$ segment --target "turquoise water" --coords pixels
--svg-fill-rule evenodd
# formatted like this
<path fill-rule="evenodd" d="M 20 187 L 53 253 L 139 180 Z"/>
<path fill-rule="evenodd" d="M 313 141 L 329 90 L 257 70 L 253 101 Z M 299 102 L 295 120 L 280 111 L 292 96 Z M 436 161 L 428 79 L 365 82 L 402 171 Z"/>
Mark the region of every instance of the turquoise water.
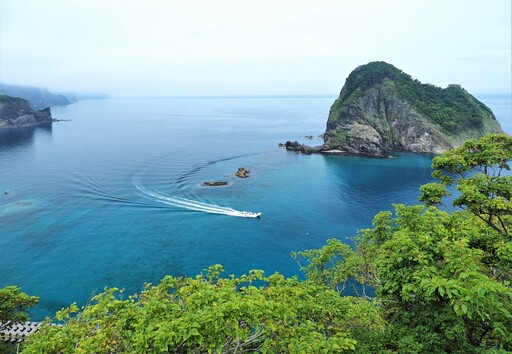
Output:
<path fill-rule="evenodd" d="M 418 186 L 430 181 L 431 155 L 402 154 L 393 159 L 376 159 L 314 155 L 308 156 L 287 152 L 276 145 L 287 140 L 304 140 L 305 135 L 318 135 L 323 132 L 332 97 L 233 97 L 229 98 L 142 98 L 81 101 L 69 106 L 52 108 L 53 116 L 64 121 L 45 126 L 0 131 L 0 287 L 14 283 L 30 294 L 40 296 L 40 302 L 33 312 L 33 319 L 40 319 L 75 301 L 83 305 L 92 294 L 108 286 L 125 287 L 130 294 L 139 291 L 144 282 L 157 282 L 166 274 L 194 276 L 210 265 L 222 263 L 228 274 L 241 274 L 255 268 L 263 269 L 268 273 L 279 272 L 288 276 L 299 274 L 299 268 L 289 256 L 291 251 L 322 246 L 328 238 L 335 237 L 351 242 L 356 230 L 370 226 L 377 211 L 390 209 L 393 202 L 416 204 Z M 510 133 L 510 102 L 498 99 L 491 107 Z M 228 187 L 201 187 L 202 181 L 229 181 Z M 251 178 L 240 179 L 233 176 L 239 166 L 251 171 Z M 260 219 L 238 217 L 240 211 L 262 212 Z M 319 138 L 306 143 L 321 144 Z"/>

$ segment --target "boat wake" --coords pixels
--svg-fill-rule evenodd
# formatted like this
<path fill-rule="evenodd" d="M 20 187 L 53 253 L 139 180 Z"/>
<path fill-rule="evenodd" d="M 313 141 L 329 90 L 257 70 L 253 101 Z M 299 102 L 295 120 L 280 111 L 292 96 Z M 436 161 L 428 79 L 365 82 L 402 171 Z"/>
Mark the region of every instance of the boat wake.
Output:
<path fill-rule="evenodd" d="M 251 217 L 255 218 L 260 216 L 262 213 L 255 213 L 244 211 L 240 211 L 230 208 L 187 199 L 181 197 L 173 196 L 154 190 L 148 188 L 144 186 L 138 181 L 134 181 L 134 185 L 141 194 L 144 197 L 160 203 L 172 206 L 200 212 L 225 215 L 237 217 Z"/>

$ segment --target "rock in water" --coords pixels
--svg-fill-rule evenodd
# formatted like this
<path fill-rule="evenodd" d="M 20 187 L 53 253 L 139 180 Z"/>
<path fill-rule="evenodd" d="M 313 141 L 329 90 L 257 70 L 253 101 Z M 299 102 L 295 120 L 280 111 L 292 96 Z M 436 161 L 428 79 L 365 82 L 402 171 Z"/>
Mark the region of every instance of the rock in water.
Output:
<path fill-rule="evenodd" d="M 292 141 L 287 141 L 283 146 L 287 149 L 285 150 L 299 152 L 310 155 L 309 154 L 321 152 L 323 148 L 323 145 L 321 146 L 312 147 L 304 144 L 300 144 L 298 141 L 290 142 Z"/>
<path fill-rule="evenodd" d="M 224 186 L 228 184 L 228 182 L 226 181 L 206 181 L 202 183 L 202 186 Z"/>
<path fill-rule="evenodd" d="M 403 151 L 430 153 L 439 153 L 462 145 L 464 141 L 470 138 L 479 138 L 490 133 L 503 133 L 499 123 L 490 109 L 458 85 L 450 85 L 444 89 L 428 84 L 423 84 L 390 64 L 383 62 L 373 62 L 356 68 L 347 78 L 338 98 L 331 107 L 325 133 L 323 150 L 340 150 L 348 153 L 376 156 L 383 156 L 390 152 Z"/>
<path fill-rule="evenodd" d="M 54 122 L 51 116 L 50 107 L 39 111 L 34 110 L 30 107 L 29 102 L 23 99 L 4 95 L 0 95 L 0 129 L 5 128 L 15 128 L 27 126 Z"/>
<path fill-rule="evenodd" d="M 249 173 L 250 171 L 245 169 L 244 167 L 240 167 L 242 168 L 238 168 L 237 172 L 235 174 L 237 177 L 242 178 L 247 178 L 249 177 Z"/>

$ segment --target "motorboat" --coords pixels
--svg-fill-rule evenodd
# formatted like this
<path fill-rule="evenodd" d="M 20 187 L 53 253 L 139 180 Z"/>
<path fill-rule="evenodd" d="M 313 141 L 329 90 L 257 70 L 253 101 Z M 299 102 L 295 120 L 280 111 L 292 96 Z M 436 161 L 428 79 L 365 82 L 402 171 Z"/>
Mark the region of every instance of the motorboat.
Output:
<path fill-rule="evenodd" d="M 244 217 L 259 218 L 261 215 L 261 213 L 256 213 L 244 211 L 242 211 L 241 214 L 242 217 Z"/>

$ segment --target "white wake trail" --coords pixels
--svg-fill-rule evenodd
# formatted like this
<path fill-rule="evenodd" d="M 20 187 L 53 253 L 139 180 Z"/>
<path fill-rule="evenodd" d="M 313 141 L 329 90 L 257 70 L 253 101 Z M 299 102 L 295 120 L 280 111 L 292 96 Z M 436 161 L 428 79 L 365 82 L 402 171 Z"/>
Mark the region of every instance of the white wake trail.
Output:
<path fill-rule="evenodd" d="M 240 217 L 245 217 L 244 213 L 231 208 L 219 206 L 214 204 L 210 204 L 202 202 L 190 200 L 185 198 L 172 196 L 153 190 L 149 189 L 142 185 L 139 180 L 134 179 L 133 183 L 137 190 L 146 197 L 155 201 L 165 204 L 190 210 L 204 212 L 206 213 L 219 214 Z"/>
<path fill-rule="evenodd" d="M 176 200 L 181 201 L 185 203 L 191 203 L 191 202 L 195 205 L 204 207 L 209 208 L 213 207 L 213 205 L 216 209 L 221 210 L 227 212 L 238 212 L 237 210 L 227 207 L 217 206 L 219 205 L 210 204 L 202 202 L 197 201 L 193 201 L 180 197 L 172 197 Z"/>
<path fill-rule="evenodd" d="M 176 206 L 184 208 L 191 210 L 200 211 L 210 213 L 223 214 L 236 216 L 238 213 L 237 211 L 233 211 L 225 210 L 220 207 L 213 205 L 208 206 L 202 205 L 193 201 L 182 198 L 179 199 L 174 197 L 168 196 L 155 192 L 151 192 L 147 194 L 152 196 L 155 200 L 169 205 Z"/>

